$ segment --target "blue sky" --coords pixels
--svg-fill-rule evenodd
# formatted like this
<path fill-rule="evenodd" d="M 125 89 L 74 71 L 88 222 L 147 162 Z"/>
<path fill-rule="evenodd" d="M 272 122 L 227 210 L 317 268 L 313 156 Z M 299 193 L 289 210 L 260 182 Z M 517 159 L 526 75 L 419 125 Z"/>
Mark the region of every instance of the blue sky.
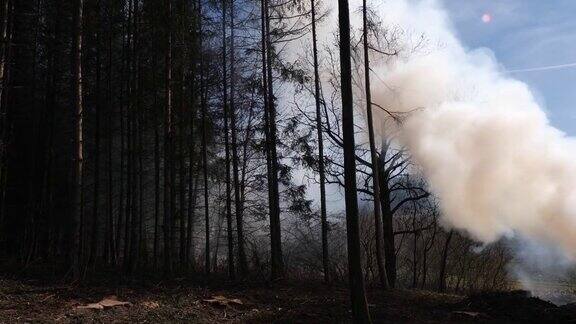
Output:
<path fill-rule="evenodd" d="M 499 61 L 507 70 L 518 70 L 572 63 L 576 63 L 576 0 L 442 0 L 449 13 L 457 33 L 465 45 L 470 48 L 486 47 L 492 50 Z M 514 77 L 529 84 L 547 112 L 552 124 L 571 136 L 576 136 L 576 66 L 567 68 L 539 71 L 513 73 Z M 482 16 L 489 13 L 491 19 L 489 23 L 484 22 Z"/>

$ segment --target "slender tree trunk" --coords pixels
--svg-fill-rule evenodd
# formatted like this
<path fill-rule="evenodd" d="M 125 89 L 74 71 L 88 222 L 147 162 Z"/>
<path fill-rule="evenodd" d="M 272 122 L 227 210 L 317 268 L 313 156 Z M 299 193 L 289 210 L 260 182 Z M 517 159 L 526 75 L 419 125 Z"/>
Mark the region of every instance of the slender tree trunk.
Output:
<path fill-rule="evenodd" d="M 119 198 L 119 205 L 117 230 L 116 234 L 117 252 L 117 256 L 119 265 L 126 262 L 126 257 L 124 254 L 128 243 L 126 240 L 126 229 L 128 226 L 129 216 L 126 212 L 128 208 L 129 202 L 127 198 L 129 171 L 129 161 L 126 161 L 128 157 L 128 133 L 127 129 L 128 119 L 128 106 L 125 98 L 129 96 L 127 86 L 128 83 L 127 78 L 129 71 L 128 59 L 129 55 L 129 39 L 130 33 L 127 31 L 126 36 L 122 36 L 122 61 L 121 86 L 120 105 L 119 109 L 120 115 L 120 153 Z M 124 9 L 125 4 L 123 0 L 122 5 L 122 15 L 125 16 Z M 119 261 L 122 255 L 122 262 Z"/>
<path fill-rule="evenodd" d="M 267 63 L 266 56 L 267 58 L 266 41 L 266 10 L 266 0 L 261 0 L 261 44 L 262 66 L 262 88 L 264 103 L 263 109 L 264 111 L 264 128 L 266 148 L 265 153 L 266 156 L 267 170 L 268 193 L 269 209 L 271 212 L 273 202 L 271 186 L 272 182 L 271 159 L 271 155 L 268 149 L 270 140 L 269 118 L 268 101 L 269 101 L 268 90 Z M 247 165 L 247 161 L 245 160 L 245 166 Z M 272 225 L 272 217 L 270 222 Z"/>
<path fill-rule="evenodd" d="M 201 130 L 202 134 L 201 138 L 202 144 L 202 155 L 203 175 L 204 197 L 205 227 L 205 271 L 208 276 L 210 273 L 210 230 L 209 199 L 208 176 L 207 149 L 207 131 L 206 127 L 207 119 L 207 102 L 206 86 L 204 78 L 204 69 L 203 46 L 202 24 L 201 20 L 202 16 L 202 8 L 201 6 L 202 0 L 198 0 L 199 32 L 200 69 L 201 107 Z"/>
<path fill-rule="evenodd" d="M 380 170 L 379 188 L 381 193 L 380 197 L 381 201 L 381 206 L 383 225 L 382 223 L 383 233 L 384 249 L 386 273 L 388 278 L 389 287 L 395 287 L 396 279 L 396 256 L 394 230 L 392 208 L 390 198 L 390 190 L 388 184 L 388 176 L 385 171 Z M 380 168 L 385 169 L 385 160 L 387 155 L 386 151 L 382 151 L 379 157 Z"/>
<path fill-rule="evenodd" d="M 193 28 L 194 32 L 192 32 L 194 48 L 191 52 L 191 59 L 192 63 L 190 67 L 190 103 L 189 126 L 188 151 L 189 169 L 188 190 L 189 194 L 188 201 L 187 218 L 186 251 L 186 269 L 194 271 L 196 267 L 195 260 L 194 237 L 196 204 L 197 200 L 198 174 L 197 176 L 198 168 L 194 168 L 199 164 L 195 164 L 196 142 L 195 138 L 196 134 L 196 129 L 198 101 L 198 95 L 202 93 L 198 91 L 197 72 L 197 64 L 201 51 L 198 50 L 197 42 L 199 38 L 197 28 Z M 192 26 L 197 27 L 200 22 L 198 12 L 194 12 L 194 16 L 192 22 Z M 196 9 L 196 4 L 193 8 Z"/>
<path fill-rule="evenodd" d="M 223 42 L 222 44 L 223 84 L 223 97 L 224 119 L 225 155 L 226 180 L 226 210 L 227 232 L 228 256 L 227 265 L 228 263 L 228 277 L 234 281 L 235 277 L 233 239 L 231 195 L 231 183 L 230 171 L 231 166 L 230 155 L 229 124 L 229 115 L 228 100 L 227 59 L 226 18 L 226 13 L 227 9 L 226 0 L 222 0 L 222 38 Z"/>
<path fill-rule="evenodd" d="M 2 5 L 3 17 L 1 31 L 1 39 L 2 43 L 0 45 L 2 50 L 0 60 L 0 139 L 1 142 L 0 153 L 0 235 L 5 235 L 3 229 L 5 214 L 5 201 L 7 173 L 7 154 L 8 138 L 9 134 L 8 129 L 9 126 L 7 116 L 8 112 L 7 107 L 8 88 L 10 79 L 10 66 L 12 47 L 13 21 L 13 16 L 14 6 L 11 0 L 3 0 Z"/>
<path fill-rule="evenodd" d="M 113 56 L 112 52 L 113 28 L 111 21 L 109 17 L 108 28 L 108 47 L 107 98 L 108 107 L 107 120 L 107 154 L 107 176 L 108 180 L 107 197 L 107 228 L 106 232 L 107 238 L 105 243 L 109 246 L 106 250 L 110 257 L 111 264 L 116 265 L 116 244 L 114 232 L 114 216 L 113 211 L 114 193 L 113 162 L 113 149 L 114 145 L 113 120 L 112 83 L 112 76 Z M 110 12 L 113 12 L 111 2 L 110 0 L 108 2 L 108 8 Z"/>
<path fill-rule="evenodd" d="M 324 282 L 329 284 L 330 280 L 328 240 L 328 226 L 326 206 L 326 190 L 325 185 L 326 179 L 324 161 L 324 148 L 322 126 L 321 95 L 318 55 L 317 41 L 316 20 L 316 11 L 315 0 L 311 0 L 312 27 L 313 49 L 314 78 L 315 92 L 316 118 L 316 127 L 318 142 L 318 163 L 320 182 L 320 199 L 322 252 L 322 260 L 324 276 Z"/>
<path fill-rule="evenodd" d="M 11 44 L 11 33 L 10 26 L 12 14 L 12 4 L 10 0 L 3 0 L 0 8 L 2 11 L 2 20 L 0 30 L 0 35 L 2 42 L 0 45 L 1 52 L 0 67 L 0 97 L 2 97 L 6 88 L 6 83 L 7 67 L 9 67 L 9 64 L 7 64 L 8 55 Z M 0 110 L 4 114 L 5 106 L 4 102 L 0 101 Z"/>
<path fill-rule="evenodd" d="M 190 115 L 189 128 L 190 131 L 188 140 L 189 144 L 188 153 L 189 166 L 188 181 L 188 198 L 186 240 L 186 269 L 190 269 L 190 264 L 193 271 L 195 266 L 194 260 L 193 241 L 194 226 L 196 204 L 197 192 L 196 194 L 197 186 L 197 177 L 194 176 L 195 142 L 195 133 L 196 111 L 197 104 L 196 100 L 195 81 L 195 73 L 194 64 L 193 64 L 190 84 L 191 82 L 191 111 Z M 197 59 L 195 55 L 193 59 Z"/>
<path fill-rule="evenodd" d="M 179 138 L 179 155 L 178 159 L 179 163 L 179 242 L 179 249 L 180 267 L 184 268 L 187 262 L 186 259 L 186 214 L 185 210 L 186 206 L 186 184 L 185 151 L 184 140 L 186 132 L 185 123 L 185 95 L 185 53 L 183 45 L 180 52 L 180 73 L 179 80 L 180 84 L 179 103 Z M 183 0 L 180 1 L 180 32 L 179 30 L 181 43 L 184 44 L 184 36 L 185 31 L 184 20 L 186 16 L 186 2 Z"/>
<path fill-rule="evenodd" d="M 115 253 L 119 266 L 121 263 L 120 259 L 121 255 L 122 245 L 126 243 L 122 240 L 122 234 L 124 223 L 124 214 L 125 210 L 124 205 L 125 205 L 124 196 L 125 187 L 124 183 L 125 173 L 125 155 L 126 151 L 125 146 L 125 126 L 124 109 L 125 104 L 122 99 L 119 106 L 119 111 L 120 127 L 119 131 L 120 141 L 120 147 L 119 162 L 120 166 L 119 171 L 119 182 L 118 205 L 118 215 L 116 233 L 116 249 Z M 125 96 L 125 91 L 122 87 L 120 95 Z"/>
<path fill-rule="evenodd" d="M 231 46 L 230 51 L 231 63 L 230 80 L 231 78 L 230 101 L 230 115 L 231 125 L 232 147 L 232 157 L 233 171 L 235 211 L 236 215 L 236 223 L 238 246 L 237 245 L 238 255 L 238 262 L 239 272 L 242 277 L 248 274 L 248 266 L 245 248 L 245 246 L 243 212 L 243 206 L 241 198 L 239 175 L 239 162 L 238 149 L 235 99 L 236 95 L 235 42 L 235 11 L 234 0 L 230 0 L 231 32 Z"/>
<path fill-rule="evenodd" d="M 100 11 L 100 1 L 98 1 L 98 30 L 96 33 L 96 91 L 96 112 L 95 121 L 94 144 L 94 182 L 93 195 L 92 218 L 90 257 L 89 264 L 94 265 L 97 259 L 98 247 L 99 213 L 100 175 L 100 125 L 102 104 L 101 103 L 101 53 L 100 44 L 101 18 L 99 13 Z"/>
<path fill-rule="evenodd" d="M 154 129 L 154 168 L 155 172 L 154 179 L 154 236 L 153 243 L 153 261 L 154 269 L 157 269 L 158 256 L 159 250 L 159 227 L 160 205 L 160 133 L 159 126 L 160 125 L 156 112 L 155 116 Z M 155 93 L 154 100 L 154 107 L 156 107 L 157 101 Z"/>
<path fill-rule="evenodd" d="M 128 165 L 129 169 L 128 176 L 128 182 L 127 199 L 129 202 L 127 205 L 127 219 L 126 240 L 127 243 L 125 251 L 126 258 L 125 269 L 129 274 L 133 272 L 136 266 L 136 260 L 138 248 L 137 226 L 138 208 L 137 200 L 138 194 L 137 171 L 137 146 L 138 112 L 137 84 L 138 80 L 138 56 L 137 49 L 138 27 L 137 21 L 138 13 L 138 0 L 129 0 L 129 21 L 131 41 L 129 44 L 129 76 L 128 87 L 129 91 L 128 122 Z"/>
<path fill-rule="evenodd" d="M 133 134 L 133 121 L 132 117 L 133 103 L 132 81 L 133 77 L 133 58 L 132 43 L 133 37 L 132 26 L 132 6 L 133 0 L 127 0 L 127 29 L 125 51 L 125 70 L 126 78 L 125 82 L 126 94 L 126 179 L 126 194 L 124 238 L 123 255 L 123 267 L 124 271 L 128 270 L 130 266 L 131 233 L 133 214 L 133 185 L 133 145 L 132 140 Z"/>
<path fill-rule="evenodd" d="M 29 215 L 28 224 L 30 236 L 27 243 L 28 247 L 26 252 L 27 256 L 25 260 L 25 266 L 27 266 L 37 253 L 38 247 L 39 221 L 38 204 L 40 196 L 37 191 L 39 189 L 34 180 L 29 182 L 27 208 Z M 38 178 L 44 163 L 37 158 L 39 152 L 43 150 L 42 140 L 44 135 L 39 124 L 42 114 L 35 111 L 39 111 L 36 100 L 33 99 L 32 104 L 34 111 L 31 122 L 33 129 L 31 136 L 36 140 L 35 144 L 30 153 L 31 168 L 30 175 L 33 178 Z M 34 18 L 32 46 L 31 51 L 31 77 L 30 82 L 27 86 L 31 94 L 35 94 L 37 89 L 36 86 L 36 76 L 38 69 L 38 54 L 40 26 L 40 0 L 36 0 L 32 13 Z"/>
<path fill-rule="evenodd" d="M 356 323 L 371 323 L 365 292 L 363 273 L 361 263 L 360 234 L 358 210 L 356 176 L 353 101 L 351 66 L 350 31 L 349 7 L 347 0 L 339 0 L 340 59 L 341 71 L 342 115 L 343 143 L 344 154 L 345 188 L 346 218 L 347 228 L 349 278 L 353 318 Z"/>
<path fill-rule="evenodd" d="M 172 68 L 172 47 L 171 0 L 165 0 L 166 20 L 166 42 L 165 65 L 165 118 L 164 161 L 164 221 L 163 225 L 164 235 L 164 271 L 167 276 L 172 272 L 172 223 L 171 204 L 172 194 L 171 171 L 172 163 L 171 159 L 172 155 L 171 153 L 172 119 L 172 92 L 171 88 Z"/>
<path fill-rule="evenodd" d="M 132 252 L 133 256 L 131 272 L 134 272 L 139 264 L 143 246 L 141 244 L 143 237 L 143 182 L 142 184 L 143 176 L 143 141 L 142 137 L 143 123 L 143 100 L 144 96 L 143 89 L 143 76 L 142 55 L 140 49 L 141 39 L 140 35 L 141 31 L 141 19 L 140 4 L 141 0 L 135 0 L 134 9 L 134 39 L 135 73 L 136 73 L 134 85 L 136 89 L 135 94 L 136 92 L 135 128 L 134 142 L 135 154 L 135 173 L 134 177 L 135 193 L 135 212 L 133 224 L 133 243 Z"/>
<path fill-rule="evenodd" d="M 276 114 L 272 68 L 272 51 L 273 51 L 270 34 L 271 34 L 270 25 L 270 12 L 268 0 L 264 0 L 265 6 L 265 21 L 266 31 L 265 36 L 267 57 L 266 58 L 268 98 L 267 102 L 269 139 L 267 145 L 267 149 L 270 155 L 270 182 L 269 186 L 270 194 L 270 223 L 271 245 L 271 277 L 273 280 L 282 278 L 284 275 L 284 266 L 282 253 L 279 192 L 278 173 L 278 161 L 276 143 L 277 143 Z"/>
<path fill-rule="evenodd" d="M 52 260 L 54 253 L 54 239 L 52 239 L 54 230 L 53 205 L 53 193 L 54 187 L 52 179 L 52 175 L 54 156 L 54 143 L 56 96 L 56 86 L 57 78 L 56 59 L 57 47 L 54 43 L 48 50 L 48 67 L 45 103 L 46 101 L 46 118 L 45 120 L 47 129 L 46 138 L 46 148 L 44 153 L 45 165 L 43 176 L 42 206 L 47 224 L 45 239 L 45 252 L 44 256 L 45 260 Z M 52 34 L 56 39 L 60 34 L 60 21 L 54 21 L 52 29 Z"/>
<path fill-rule="evenodd" d="M 183 66 L 181 67 L 180 84 L 181 84 L 180 91 L 180 106 L 179 117 L 180 119 L 178 123 L 179 127 L 179 133 L 178 137 L 179 145 L 179 154 L 178 158 L 179 164 L 178 172 L 179 178 L 178 184 L 179 202 L 179 253 L 180 267 L 185 268 L 186 258 L 185 248 L 186 242 L 186 171 L 184 157 L 185 159 L 184 138 L 185 133 L 184 116 L 184 77 Z"/>
<path fill-rule="evenodd" d="M 376 258 L 379 274 L 380 284 L 385 288 L 389 288 L 388 280 L 384 263 L 383 250 L 382 226 L 381 207 L 380 202 L 379 161 L 375 143 L 374 124 L 372 111 L 371 92 L 369 50 L 369 42 L 367 10 L 366 0 L 363 0 L 363 30 L 364 52 L 365 93 L 367 109 L 367 119 L 372 165 L 373 193 L 374 206 L 376 253 Z"/>
<path fill-rule="evenodd" d="M 73 63 L 74 69 L 73 74 L 75 113 L 76 117 L 75 126 L 75 158 L 76 162 L 74 176 L 74 210 L 72 218 L 72 233 L 73 233 L 71 254 L 72 262 L 72 273 L 74 280 L 80 279 L 81 249 L 81 232 L 82 224 L 81 224 L 83 209 L 83 148 L 83 90 L 82 67 L 83 26 L 83 0 L 76 0 L 75 23 L 75 33 L 73 45 Z"/>

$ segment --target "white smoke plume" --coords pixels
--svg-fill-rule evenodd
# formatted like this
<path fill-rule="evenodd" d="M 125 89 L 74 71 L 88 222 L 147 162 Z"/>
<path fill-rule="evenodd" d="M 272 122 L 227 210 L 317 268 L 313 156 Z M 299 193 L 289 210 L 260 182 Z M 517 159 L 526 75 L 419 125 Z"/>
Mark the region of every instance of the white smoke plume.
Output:
<path fill-rule="evenodd" d="M 494 242 L 503 237 L 520 236 L 534 242 L 558 247 L 569 261 L 576 261 L 576 141 L 550 125 L 545 112 L 527 85 L 515 79 L 500 66 L 490 51 L 486 49 L 469 50 L 458 40 L 445 11 L 438 1 L 389 0 L 375 5 L 385 25 L 395 25 L 416 35 L 423 33 L 432 43 L 441 44 L 423 54 L 409 55 L 373 67 L 377 76 L 372 83 L 374 102 L 394 112 L 412 112 L 400 129 L 400 138 L 422 170 L 434 194 L 439 197 L 445 223 L 484 243 Z"/>

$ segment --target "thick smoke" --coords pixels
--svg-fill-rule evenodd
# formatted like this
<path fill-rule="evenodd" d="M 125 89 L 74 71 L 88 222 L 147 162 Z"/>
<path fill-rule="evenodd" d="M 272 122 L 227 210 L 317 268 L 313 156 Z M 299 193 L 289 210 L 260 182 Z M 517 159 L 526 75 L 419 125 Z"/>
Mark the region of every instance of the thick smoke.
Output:
<path fill-rule="evenodd" d="M 469 234 L 472 238 L 485 243 L 495 242 L 501 238 L 519 236 L 534 242 L 558 247 L 569 261 L 576 260 L 576 141 L 550 125 L 544 111 L 527 85 L 506 75 L 490 51 L 485 49 L 471 50 L 464 47 L 454 33 L 445 11 L 437 1 L 415 1 L 391 0 L 383 4 L 379 4 L 377 10 L 386 25 L 396 25 L 414 35 L 425 34 L 430 44 L 436 44 L 428 52 L 402 56 L 374 67 L 377 77 L 372 87 L 375 102 L 391 111 L 410 113 L 400 128 L 400 138 L 422 170 L 433 192 L 439 197 L 445 223 Z"/>

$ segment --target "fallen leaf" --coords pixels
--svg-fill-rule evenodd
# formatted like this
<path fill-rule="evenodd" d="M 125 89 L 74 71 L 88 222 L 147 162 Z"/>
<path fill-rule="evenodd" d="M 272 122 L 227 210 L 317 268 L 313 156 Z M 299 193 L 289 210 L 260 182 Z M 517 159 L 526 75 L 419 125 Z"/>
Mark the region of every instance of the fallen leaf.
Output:
<path fill-rule="evenodd" d="M 216 306 L 225 307 L 231 305 L 229 304 L 239 305 L 243 305 L 243 302 L 239 299 L 230 299 L 226 297 L 222 296 L 214 296 L 210 299 L 204 299 L 203 301 L 212 305 Z"/>
<path fill-rule="evenodd" d="M 106 308 L 110 308 L 118 306 L 129 306 L 133 305 L 129 302 L 119 301 L 116 296 L 108 296 L 106 297 L 105 297 L 100 301 L 96 303 L 93 303 L 85 305 L 78 306 L 75 308 L 82 309 L 96 309 L 101 310 Z"/>
<path fill-rule="evenodd" d="M 90 304 L 78 306 L 75 308 L 80 309 L 104 309 L 104 306 L 99 303 L 92 303 Z"/>
<path fill-rule="evenodd" d="M 160 304 L 158 302 L 152 301 L 146 301 L 142 302 L 142 305 L 147 308 L 151 309 L 155 309 L 160 307 Z"/>

